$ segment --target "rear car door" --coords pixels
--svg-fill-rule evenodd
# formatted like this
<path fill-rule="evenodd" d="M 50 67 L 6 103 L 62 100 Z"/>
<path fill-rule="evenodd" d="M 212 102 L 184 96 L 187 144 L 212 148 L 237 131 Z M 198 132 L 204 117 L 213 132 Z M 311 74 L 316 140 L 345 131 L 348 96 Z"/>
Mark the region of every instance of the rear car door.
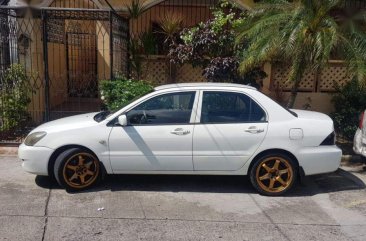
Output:
<path fill-rule="evenodd" d="M 194 170 L 201 171 L 232 171 L 240 169 L 259 147 L 265 137 L 268 125 L 266 112 L 259 104 L 246 94 L 238 92 L 220 91 L 203 91 L 199 102 L 200 108 L 199 122 L 195 126 L 193 140 L 193 156 Z"/>

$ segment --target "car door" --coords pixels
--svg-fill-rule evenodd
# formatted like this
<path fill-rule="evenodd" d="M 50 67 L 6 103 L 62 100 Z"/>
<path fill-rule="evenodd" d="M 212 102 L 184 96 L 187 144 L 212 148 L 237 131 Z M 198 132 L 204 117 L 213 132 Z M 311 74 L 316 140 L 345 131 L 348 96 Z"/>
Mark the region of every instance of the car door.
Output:
<path fill-rule="evenodd" d="M 253 154 L 262 142 L 267 132 L 267 117 L 266 113 L 261 106 L 250 97 L 243 93 L 218 91 L 204 91 L 201 95 L 199 115 L 197 117 L 199 121 L 195 126 L 193 140 L 193 154 L 194 170 L 201 171 L 232 171 L 240 169 Z"/>
<path fill-rule="evenodd" d="M 126 113 L 128 125 L 123 127 L 121 126 L 114 126 L 111 131 L 109 141 L 110 160 L 114 173 L 122 173 L 128 171 L 193 171 L 192 154 L 192 144 L 193 126 L 190 121 L 195 119 L 192 110 L 197 107 L 197 100 L 195 101 L 196 91 L 182 92 L 168 93 L 155 96 L 137 105 Z"/>

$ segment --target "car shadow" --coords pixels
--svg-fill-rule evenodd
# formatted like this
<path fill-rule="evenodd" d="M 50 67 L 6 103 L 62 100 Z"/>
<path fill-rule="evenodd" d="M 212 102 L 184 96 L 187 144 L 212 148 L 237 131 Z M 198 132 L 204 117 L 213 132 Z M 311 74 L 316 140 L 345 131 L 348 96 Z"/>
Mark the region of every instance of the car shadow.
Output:
<path fill-rule="evenodd" d="M 97 185 L 89 189 L 77 192 L 68 192 L 71 193 L 85 193 L 109 190 L 113 192 L 122 191 L 167 192 L 190 192 L 213 193 L 237 193 L 250 194 L 258 192 L 252 187 L 248 177 L 244 176 L 222 176 L 200 175 L 108 175 Z M 305 177 L 303 181 L 296 186 L 294 190 L 285 195 L 289 197 L 306 196 L 312 196 L 321 193 L 337 192 L 344 191 L 365 189 L 366 187 L 360 179 L 351 173 L 344 175 L 339 171 L 332 173 L 311 176 Z M 50 189 L 61 189 L 54 179 L 46 176 L 37 176 L 35 180 L 36 184 L 40 187 Z"/>
<path fill-rule="evenodd" d="M 201 192 L 224 193 L 255 193 L 255 192 L 246 176 L 219 176 L 203 175 L 199 176 L 195 175 L 130 175 L 124 174 L 122 175 L 106 175 L 104 179 L 99 182 L 96 186 L 80 192 L 95 192 L 104 190 L 117 191 L 147 191 L 158 192 L 156 191 L 165 192 Z M 45 176 L 36 176 L 35 181 L 38 186 L 43 188 L 62 189 L 57 183 L 55 179 Z"/>

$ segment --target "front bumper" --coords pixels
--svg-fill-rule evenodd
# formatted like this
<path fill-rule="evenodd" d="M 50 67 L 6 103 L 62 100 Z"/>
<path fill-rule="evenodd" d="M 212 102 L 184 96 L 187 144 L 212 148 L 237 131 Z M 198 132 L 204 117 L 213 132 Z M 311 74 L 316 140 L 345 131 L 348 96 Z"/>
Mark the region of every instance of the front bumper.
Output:
<path fill-rule="evenodd" d="M 365 157 L 366 157 L 366 136 L 363 136 L 363 133 L 361 129 L 358 129 L 356 132 L 355 137 L 354 135 L 353 149 L 356 154 L 361 155 Z"/>
<path fill-rule="evenodd" d="M 48 174 L 48 163 L 51 156 L 54 150 L 50 148 L 44 147 L 30 146 L 26 146 L 24 143 L 19 146 L 18 152 L 18 156 L 22 161 L 22 168 L 27 172 L 38 175 L 43 175 L 47 176 Z"/>
<path fill-rule="evenodd" d="M 334 172 L 339 168 L 342 156 L 342 152 L 341 149 L 334 145 L 332 146 L 328 146 L 308 147 L 303 149 L 299 151 L 298 156 L 298 160 L 301 167 L 303 168 L 305 175 L 311 175 L 325 173 Z"/>

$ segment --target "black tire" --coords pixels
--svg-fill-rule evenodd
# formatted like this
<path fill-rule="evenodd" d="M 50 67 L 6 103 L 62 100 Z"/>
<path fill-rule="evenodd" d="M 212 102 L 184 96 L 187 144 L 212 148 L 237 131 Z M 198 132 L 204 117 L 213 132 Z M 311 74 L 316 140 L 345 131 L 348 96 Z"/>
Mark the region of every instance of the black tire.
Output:
<path fill-rule="evenodd" d="M 291 190 L 297 182 L 298 174 L 298 166 L 295 160 L 289 156 L 285 154 L 279 153 L 272 153 L 263 156 L 255 160 L 249 172 L 251 182 L 253 186 L 260 194 L 268 196 L 279 196 L 284 194 Z M 279 161 L 276 170 L 275 165 Z M 267 164 L 264 167 L 263 164 Z"/>
<path fill-rule="evenodd" d="M 54 166 L 54 175 L 59 185 L 67 190 L 71 191 L 75 191 L 84 190 L 96 184 L 100 180 L 102 169 L 98 159 L 95 155 L 84 149 L 80 148 L 71 148 L 64 151 L 56 158 Z"/>

